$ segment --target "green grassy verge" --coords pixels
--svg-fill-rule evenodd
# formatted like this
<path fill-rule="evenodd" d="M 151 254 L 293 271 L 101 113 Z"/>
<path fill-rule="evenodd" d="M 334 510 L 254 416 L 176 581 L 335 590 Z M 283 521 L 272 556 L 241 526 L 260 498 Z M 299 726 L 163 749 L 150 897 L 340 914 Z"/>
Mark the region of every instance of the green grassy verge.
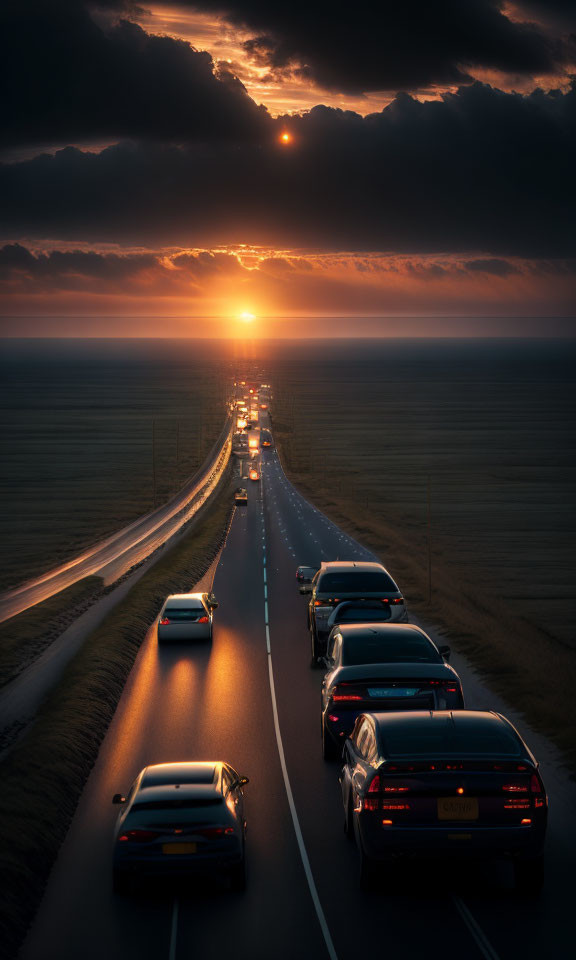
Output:
<path fill-rule="evenodd" d="M 12 680 L 24 669 L 84 611 L 102 590 L 103 582 L 99 576 L 89 576 L 35 606 L 0 624 L 0 687 Z"/>
<path fill-rule="evenodd" d="M 486 679 L 492 689 L 500 695 L 534 727 L 554 740 L 565 756 L 567 769 L 576 778 L 576 703 L 573 693 L 576 677 L 574 649 L 532 622 L 512 613 L 506 603 L 491 591 L 484 591 L 461 576 L 457 565 L 447 562 L 441 550 L 432 553 L 432 595 L 429 603 L 425 538 L 421 530 L 382 519 L 368 501 L 359 502 L 352 491 L 328 483 L 322 473 L 310 468 L 290 469 L 290 458 L 285 447 L 291 433 L 285 424 L 276 423 L 275 439 L 286 473 L 304 495 L 344 530 L 374 552 L 391 571 L 401 586 L 413 613 L 434 624 L 455 650 L 463 653 Z"/>
<path fill-rule="evenodd" d="M 91 635 L 41 709 L 33 725 L 0 764 L 0 874 L 0 941 L 7 957 L 14 956 L 39 903 L 52 866 L 75 811 L 80 796 L 116 707 L 146 631 L 168 593 L 188 590 L 208 569 L 224 539 L 232 509 L 230 482 L 225 477 L 219 492 L 198 522 L 131 590 L 118 610 L 111 613 Z"/>

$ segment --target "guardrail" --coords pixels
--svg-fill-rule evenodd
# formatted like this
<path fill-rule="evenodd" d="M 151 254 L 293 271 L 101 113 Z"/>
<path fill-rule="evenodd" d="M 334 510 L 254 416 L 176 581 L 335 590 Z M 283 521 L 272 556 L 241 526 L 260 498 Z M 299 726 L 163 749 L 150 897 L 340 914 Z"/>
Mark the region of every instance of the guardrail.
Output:
<path fill-rule="evenodd" d="M 202 466 L 171 500 L 123 528 L 115 534 L 89 548 L 77 557 L 0 595 L 0 623 L 50 597 L 87 576 L 100 575 L 108 582 L 114 582 L 128 570 L 145 559 L 167 540 L 200 509 L 214 490 L 222 476 L 230 458 L 232 443 L 233 419 L 230 413 L 224 426 Z"/>

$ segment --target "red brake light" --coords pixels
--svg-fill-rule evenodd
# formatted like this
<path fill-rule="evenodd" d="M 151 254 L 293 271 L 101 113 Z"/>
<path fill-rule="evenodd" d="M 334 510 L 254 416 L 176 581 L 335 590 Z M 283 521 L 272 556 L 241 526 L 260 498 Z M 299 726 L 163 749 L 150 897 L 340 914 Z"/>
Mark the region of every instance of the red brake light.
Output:
<path fill-rule="evenodd" d="M 165 617 L 160 620 L 160 624 L 162 625 L 166 625 L 170 624 L 170 622 L 169 618 Z"/>
<path fill-rule="evenodd" d="M 119 842 L 149 842 L 155 839 L 159 836 L 158 832 L 146 830 L 129 830 L 118 838 Z"/>
<path fill-rule="evenodd" d="M 528 785 L 512 784 L 506 784 L 508 785 L 503 785 L 502 789 L 507 792 L 512 793 L 528 792 Z"/>
<path fill-rule="evenodd" d="M 341 684 L 334 687 L 332 694 L 332 702 L 351 701 L 361 701 L 364 699 L 361 693 L 351 690 L 347 691 L 345 685 Z"/>
<path fill-rule="evenodd" d="M 531 793 L 543 793 L 542 785 L 537 774 L 532 774 L 530 782 L 530 789 Z"/>
<path fill-rule="evenodd" d="M 209 621 L 209 620 L 208 616 L 203 616 L 199 618 L 197 622 L 200 623 L 208 623 Z"/>
<path fill-rule="evenodd" d="M 364 799 L 362 806 L 362 809 L 371 811 L 378 810 L 380 802 L 380 799 L 378 795 L 380 792 L 380 779 L 377 773 L 372 780 L 368 788 L 367 795 Z"/>
<path fill-rule="evenodd" d="M 402 604 L 404 603 L 404 599 L 402 598 L 397 598 L 392 600 L 392 603 L 397 604 Z"/>

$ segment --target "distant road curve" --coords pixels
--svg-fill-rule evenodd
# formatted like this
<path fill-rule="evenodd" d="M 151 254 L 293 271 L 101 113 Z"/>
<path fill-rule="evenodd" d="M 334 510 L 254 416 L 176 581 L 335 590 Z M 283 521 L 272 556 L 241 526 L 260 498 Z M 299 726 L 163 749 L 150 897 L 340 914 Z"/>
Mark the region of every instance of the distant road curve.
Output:
<path fill-rule="evenodd" d="M 96 544 L 69 561 L 0 595 L 0 623 L 50 597 L 89 575 L 100 575 L 108 582 L 113 582 L 133 566 L 145 559 L 167 540 L 196 513 L 216 487 L 230 459 L 232 443 L 233 421 L 230 416 L 204 464 L 180 491 L 167 503 L 140 518 L 106 539 Z"/>

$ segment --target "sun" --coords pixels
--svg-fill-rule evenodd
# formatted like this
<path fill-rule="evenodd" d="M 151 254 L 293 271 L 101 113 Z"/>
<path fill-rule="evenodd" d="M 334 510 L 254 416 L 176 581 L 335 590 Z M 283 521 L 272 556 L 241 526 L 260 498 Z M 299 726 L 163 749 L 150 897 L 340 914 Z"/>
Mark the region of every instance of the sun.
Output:
<path fill-rule="evenodd" d="M 239 320 L 247 323 L 252 322 L 256 319 L 254 314 L 245 311 L 241 313 L 238 317 Z"/>
<path fill-rule="evenodd" d="M 288 132 L 286 131 L 281 134 L 279 139 L 282 144 L 287 144 L 291 143 L 292 139 L 292 135 Z"/>

